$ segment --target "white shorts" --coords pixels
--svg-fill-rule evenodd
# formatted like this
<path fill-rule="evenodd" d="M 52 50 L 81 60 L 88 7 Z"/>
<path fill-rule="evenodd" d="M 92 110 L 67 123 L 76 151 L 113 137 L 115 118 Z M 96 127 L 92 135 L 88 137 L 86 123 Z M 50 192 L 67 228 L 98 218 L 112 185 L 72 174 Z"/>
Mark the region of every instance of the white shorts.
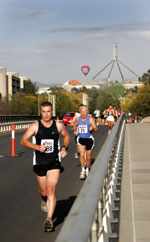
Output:
<path fill-rule="evenodd" d="M 114 122 L 115 121 L 114 116 L 110 115 L 109 115 L 106 120 L 109 121 Z"/>

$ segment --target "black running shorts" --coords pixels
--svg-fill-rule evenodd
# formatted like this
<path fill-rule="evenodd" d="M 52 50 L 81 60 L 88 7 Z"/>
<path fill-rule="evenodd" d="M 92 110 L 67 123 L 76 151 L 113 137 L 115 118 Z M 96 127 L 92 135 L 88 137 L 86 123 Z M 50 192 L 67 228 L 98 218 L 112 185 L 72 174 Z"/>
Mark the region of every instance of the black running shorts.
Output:
<path fill-rule="evenodd" d="M 77 138 L 78 136 L 76 134 L 74 138 L 75 144 L 77 144 Z"/>
<path fill-rule="evenodd" d="M 33 171 L 37 174 L 35 175 L 42 176 L 46 176 L 47 172 L 47 171 L 51 170 L 55 170 L 56 169 L 60 170 L 61 173 L 62 171 L 63 173 L 64 169 L 61 163 L 60 162 L 56 162 L 58 163 L 54 163 L 49 165 L 34 165 L 33 167 Z"/>
<path fill-rule="evenodd" d="M 77 144 L 78 143 L 86 147 L 86 150 L 90 150 L 94 148 L 94 138 L 79 138 L 78 136 L 77 140 Z"/>

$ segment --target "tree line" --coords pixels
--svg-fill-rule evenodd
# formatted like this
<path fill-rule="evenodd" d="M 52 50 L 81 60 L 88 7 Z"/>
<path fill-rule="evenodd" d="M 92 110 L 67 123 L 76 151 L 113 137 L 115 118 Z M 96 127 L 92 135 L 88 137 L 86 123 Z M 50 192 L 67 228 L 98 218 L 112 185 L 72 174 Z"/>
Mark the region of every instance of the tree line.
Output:
<path fill-rule="evenodd" d="M 89 100 L 89 109 L 92 114 L 95 109 L 105 110 L 110 104 L 119 108 L 126 112 L 134 113 L 140 115 L 144 117 L 150 115 L 150 70 L 149 70 L 139 78 L 139 82 L 143 83 L 143 86 L 140 88 L 136 88 L 127 91 L 120 82 L 111 82 L 100 87 L 99 89 L 93 88 L 89 90 L 84 87 L 80 90 L 74 89 L 72 93 L 67 91 L 60 87 L 55 87 L 50 88 L 52 92 L 56 97 L 56 115 L 62 116 L 65 112 L 74 111 L 78 111 L 79 106 L 82 102 L 82 93 L 87 93 Z M 48 96 L 46 93 L 41 95 L 37 95 L 37 85 L 29 80 L 25 85 L 23 90 L 13 95 L 10 101 L 3 99 L 0 100 L 0 115 L 38 115 L 38 107 L 39 103 L 45 100 L 48 100 Z"/>
<path fill-rule="evenodd" d="M 95 109 L 99 109 L 102 111 L 111 104 L 118 107 L 120 106 L 120 99 L 123 94 L 124 96 L 124 89 L 122 85 L 118 82 L 115 83 L 109 83 L 109 85 L 105 85 L 99 89 L 93 88 L 89 90 L 84 87 L 80 90 L 74 90 L 73 92 L 69 92 L 64 89 L 60 87 L 55 87 L 50 88 L 52 92 L 56 97 L 56 114 L 60 116 L 67 112 L 73 111 L 75 112 L 79 110 L 79 106 L 82 102 L 82 96 L 84 92 L 88 95 L 89 103 L 89 109 L 92 113 Z M 37 95 L 37 88 L 36 84 L 30 82 L 29 84 L 25 86 L 24 90 L 13 95 L 10 101 L 1 99 L 0 104 L 0 114 L 8 115 L 38 115 L 38 106 L 43 100 L 48 100 L 48 96 L 46 93 L 41 95 Z"/>
<path fill-rule="evenodd" d="M 150 70 L 146 71 L 140 78 L 139 76 L 139 83 L 143 84 L 141 87 L 132 89 L 128 91 L 122 100 L 122 101 L 121 105 L 123 110 L 127 112 L 131 112 L 133 115 L 137 115 L 143 117 L 150 116 Z"/>

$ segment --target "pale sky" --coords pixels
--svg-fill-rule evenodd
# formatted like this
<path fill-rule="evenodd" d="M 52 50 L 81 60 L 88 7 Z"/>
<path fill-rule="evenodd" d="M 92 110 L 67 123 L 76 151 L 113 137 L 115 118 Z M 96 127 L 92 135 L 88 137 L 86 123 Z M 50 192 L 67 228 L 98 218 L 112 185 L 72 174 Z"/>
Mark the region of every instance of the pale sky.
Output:
<path fill-rule="evenodd" d="M 73 79 L 85 79 L 80 70 L 81 64 L 89 64 L 91 69 L 88 76 L 89 81 L 94 76 L 96 72 L 105 66 L 112 58 L 112 49 L 114 43 L 118 43 L 119 51 L 119 59 L 131 68 L 135 72 L 140 76 L 150 68 L 150 13 L 149 15 L 150 4 L 150 0 L 56 0 L 0 0 L 0 66 L 5 66 L 10 71 L 14 71 L 29 77 L 34 81 L 50 84 L 53 83 L 63 83 L 68 80 Z M 133 75 L 127 72 L 122 67 L 122 70 L 126 79 L 134 79 Z M 116 67 L 112 75 L 112 79 L 121 79 Z M 104 79 L 108 71 L 100 75 L 98 79 Z"/>

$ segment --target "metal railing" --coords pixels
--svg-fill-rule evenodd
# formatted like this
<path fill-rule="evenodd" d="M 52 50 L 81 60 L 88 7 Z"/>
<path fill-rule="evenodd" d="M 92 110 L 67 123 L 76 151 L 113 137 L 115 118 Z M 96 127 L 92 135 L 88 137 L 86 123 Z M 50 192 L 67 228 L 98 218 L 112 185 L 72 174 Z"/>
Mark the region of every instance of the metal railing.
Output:
<path fill-rule="evenodd" d="M 120 118 L 112 130 L 102 148 L 96 159 L 95 163 L 93 165 L 89 175 L 86 180 L 61 230 L 55 242 L 114 242 L 118 241 L 119 213 L 119 204 L 118 206 L 119 199 L 121 179 L 121 175 L 122 167 L 121 162 L 123 142 L 125 125 L 125 122 L 121 116 Z"/>
<path fill-rule="evenodd" d="M 6 133 L 11 131 L 12 129 L 12 125 L 15 125 L 15 129 L 16 131 L 21 130 L 23 130 L 29 127 L 35 120 L 30 120 L 32 121 L 23 121 L 13 122 L 1 123 L 0 126 L 0 134 Z"/>
<path fill-rule="evenodd" d="M 23 121 L 35 120 L 39 119 L 39 116 L 35 115 L 0 115 L 0 123 L 14 122 Z"/>

